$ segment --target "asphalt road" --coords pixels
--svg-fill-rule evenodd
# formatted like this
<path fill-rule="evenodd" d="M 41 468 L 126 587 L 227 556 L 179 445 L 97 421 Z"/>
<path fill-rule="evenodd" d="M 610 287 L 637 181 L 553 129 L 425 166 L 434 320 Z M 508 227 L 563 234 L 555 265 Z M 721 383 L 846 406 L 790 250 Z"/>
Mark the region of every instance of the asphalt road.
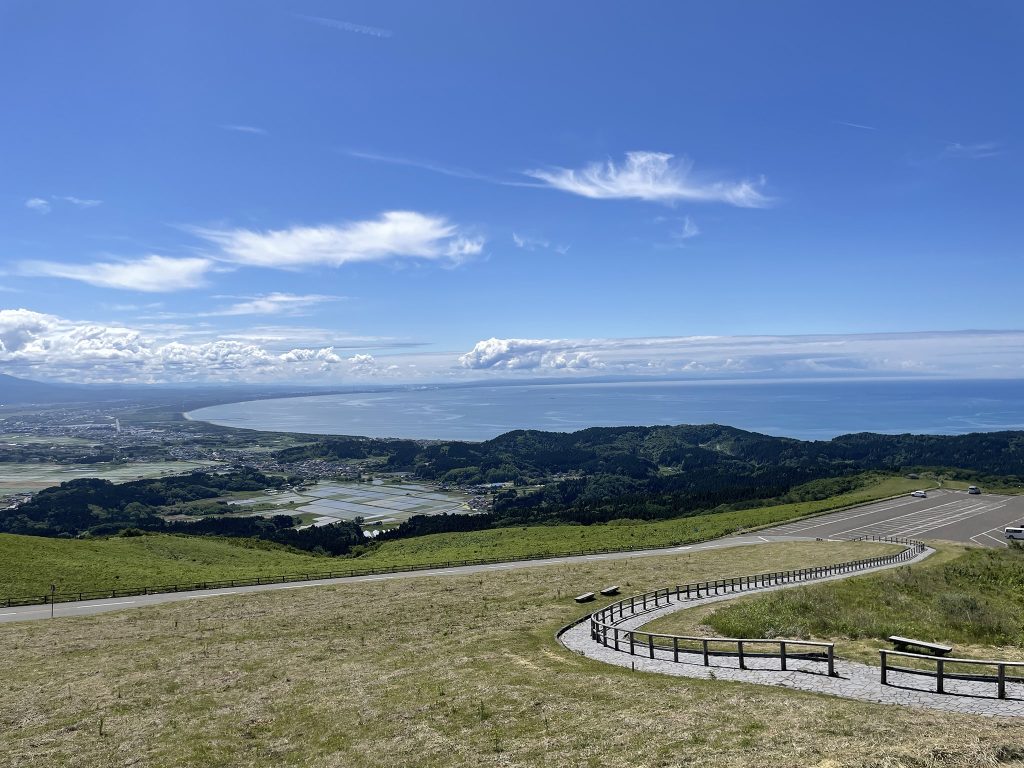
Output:
<path fill-rule="evenodd" d="M 729 537 L 708 542 L 671 548 L 436 569 L 285 584 L 275 584 L 56 604 L 53 614 L 58 617 L 82 616 L 181 601 L 276 590 L 296 589 L 322 585 L 437 576 L 450 576 L 599 560 L 636 558 L 780 541 L 795 541 L 820 538 L 850 538 L 866 535 L 894 536 L 957 541 L 990 547 L 1007 546 L 1001 536 L 1003 527 L 1024 521 L 1024 498 L 985 494 L 972 496 L 959 491 L 930 491 L 927 499 L 902 497 L 778 526 L 750 535 Z M 0 607 L 0 623 L 45 619 L 51 616 L 50 606 Z"/>
<path fill-rule="evenodd" d="M 1002 534 L 1005 527 L 1019 525 L 1024 518 L 1024 496 L 1006 496 L 991 494 L 970 495 L 963 491 L 938 490 L 928 492 L 928 498 L 901 497 L 774 527 L 760 532 L 766 536 L 805 536 L 825 538 L 849 538 L 865 535 L 895 536 L 954 541 L 990 547 L 1006 547 L 1007 543 Z"/>
<path fill-rule="evenodd" d="M 428 576 L 449 576 L 537 567 L 539 566 L 670 555 L 681 552 L 699 551 L 738 546 L 762 544 L 774 541 L 795 541 L 808 539 L 803 535 L 771 536 L 765 534 L 734 537 L 672 548 L 601 554 L 414 571 L 284 584 L 276 584 L 151 595 L 56 604 L 53 608 L 55 617 L 83 616 L 181 601 L 260 592 L 304 588 L 314 586 L 413 578 Z M 19 607 L 0 608 L 0 623 L 46 619 L 50 618 L 51 606 L 32 605 Z"/>

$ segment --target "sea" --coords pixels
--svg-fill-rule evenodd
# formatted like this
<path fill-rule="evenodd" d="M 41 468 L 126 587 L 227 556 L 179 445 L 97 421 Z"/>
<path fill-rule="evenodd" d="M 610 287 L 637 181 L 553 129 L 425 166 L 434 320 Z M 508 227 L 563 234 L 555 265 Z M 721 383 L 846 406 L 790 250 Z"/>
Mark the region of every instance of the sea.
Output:
<path fill-rule="evenodd" d="M 1024 380 L 862 380 L 858 381 L 688 382 L 646 381 L 405 388 L 381 391 L 261 400 L 217 405 L 192 411 L 186 417 L 220 425 L 266 431 L 446 440 L 483 441 L 512 430 L 527 429 L 569 432 L 591 427 L 639 425 L 721 424 L 770 435 L 818 441 L 853 432 L 947 434 L 1024 429 Z"/>

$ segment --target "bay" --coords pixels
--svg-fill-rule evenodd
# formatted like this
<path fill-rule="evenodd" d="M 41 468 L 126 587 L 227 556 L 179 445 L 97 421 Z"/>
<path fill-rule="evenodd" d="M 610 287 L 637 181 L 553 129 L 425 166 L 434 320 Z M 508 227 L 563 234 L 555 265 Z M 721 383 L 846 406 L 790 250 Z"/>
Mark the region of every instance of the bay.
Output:
<path fill-rule="evenodd" d="M 217 405 L 193 411 L 187 417 L 226 426 L 271 431 L 469 441 L 485 440 L 515 429 L 570 431 L 600 426 L 719 423 L 771 435 L 813 440 L 854 432 L 951 434 L 1024 428 L 1024 382 L 1017 380 L 889 380 L 885 381 L 715 382 L 618 382 L 422 388 L 264 400 Z"/>

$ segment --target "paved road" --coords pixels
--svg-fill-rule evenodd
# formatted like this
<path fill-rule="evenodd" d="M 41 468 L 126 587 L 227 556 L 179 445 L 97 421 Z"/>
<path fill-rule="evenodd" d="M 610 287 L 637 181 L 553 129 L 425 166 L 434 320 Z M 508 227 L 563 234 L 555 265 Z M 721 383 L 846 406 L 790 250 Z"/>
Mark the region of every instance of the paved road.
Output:
<path fill-rule="evenodd" d="M 1019 525 L 1024 518 L 1024 496 L 1005 496 L 993 494 L 970 495 L 962 491 L 939 490 L 928 492 L 928 498 L 923 499 L 906 496 L 770 528 L 761 532 L 765 536 L 793 535 L 827 538 L 846 538 L 867 535 L 879 535 L 955 541 L 990 547 L 1004 547 L 1008 545 L 1002 535 L 1004 527 Z"/>
<path fill-rule="evenodd" d="M 601 560 L 634 558 L 669 555 L 681 552 L 706 550 L 745 545 L 755 545 L 775 541 L 793 541 L 806 540 L 808 536 L 790 535 L 779 536 L 752 535 L 718 540 L 672 548 L 568 557 L 413 571 L 285 584 L 275 584 L 140 596 L 56 604 L 53 614 L 58 617 L 82 616 L 194 599 L 208 599 L 222 596 L 335 584 L 353 583 L 434 576 L 450 576 L 571 563 L 583 563 Z M 0 623 L 8 622 L 47 619 L 52 615 L 50 606 L 33 606 L 0 608 Z"/>
<path fill-rule="evenodd" d="M 695 551 L 776 541 L 794 541 L 819 538 L 850 538 L 863 535 L 878 535 L 944 539 L 990 546 L 1007 546 L 1000 536 L 1003 527 L 1024 519 L 1024 498 L 992 495 L 970 496 L 964 492 L 931 491 L 927 499 L 903 497 L 779 526 L 751 535 L 733 537 L 670 549 L 660 549 L 417 571 L 286 584 L 278 584 L 119 598 L 58 604 L 53 614 L 57 616 L 81 616 L 192 599 L 207 599 L 221 596 L 331 584 L 429 576 L 446 576 L 598 560 L 656 556 L 683 551 Z M 50 606 L 0 607 L 0 623 L 50 618 Z"/>

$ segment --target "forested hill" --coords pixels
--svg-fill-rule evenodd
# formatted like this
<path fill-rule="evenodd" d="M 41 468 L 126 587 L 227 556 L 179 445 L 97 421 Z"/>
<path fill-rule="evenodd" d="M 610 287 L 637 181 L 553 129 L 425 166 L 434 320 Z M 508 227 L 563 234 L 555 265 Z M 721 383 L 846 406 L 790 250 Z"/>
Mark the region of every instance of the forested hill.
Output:
<path fill-rule="evenodd" d="M 806 441 L 769 436 L 720 425 L 594 428 L 572 433 L 514 431 L 482 443 L 449 442 L 419 443 L 414 441 L 353 438 L 328 438 L 278 453 L 280 460 L 385 458 L 388 469 L 413 471 L 422 478 L 462 484 L 511 482 L 521 487 L 544 481 L 543 487 L 503 491 L 495 497 L 494 523 L 509 524 L 551 521 L 600 522 L 624 517 L 650 519 L 674 517 L 728 505 L 749 505 L 784 496 L 803 483 L 830 480 L 827 492 L 840 492 L 841 479 L 868 470 L 907 471 L 916 468 L 958 468 L 982 475 L 1024 476 L 1024 432 L 977 433 L 959 436 L 852 434 L 825 441 Z M 461 525 L 453 519 L 413 520 L 402 528 Z M 464 521 L 467 526 L 480 525 L 483 521 Z"/>
<path fill-rule="evenodd" d="M 340 460 L 384 456 L 391 468 L 412 470 L 424 478 L 459 483 L 525 481 L 558 474 L 612 474 L 644 479 L 660 473 L 728 466 L 746 473 L 770 468 L 822 476 L 872 469 L 897 470 L 912 467 L 955 467 L 993 475 L 1024 475 L 1024 431 L 1010 431 L 949 436 L 917 435 L 847 434 L 828 441 L 806 441 L 765 435 L 719 425 L 592 428 L 572 433 L 518 430 L 481 443 L 452 442 L 420 443 L 415 441 L 360 438 L 326 438 L 312 444 L 284 450 L 277 455 L 283 462 L 315 458 Z"/>

